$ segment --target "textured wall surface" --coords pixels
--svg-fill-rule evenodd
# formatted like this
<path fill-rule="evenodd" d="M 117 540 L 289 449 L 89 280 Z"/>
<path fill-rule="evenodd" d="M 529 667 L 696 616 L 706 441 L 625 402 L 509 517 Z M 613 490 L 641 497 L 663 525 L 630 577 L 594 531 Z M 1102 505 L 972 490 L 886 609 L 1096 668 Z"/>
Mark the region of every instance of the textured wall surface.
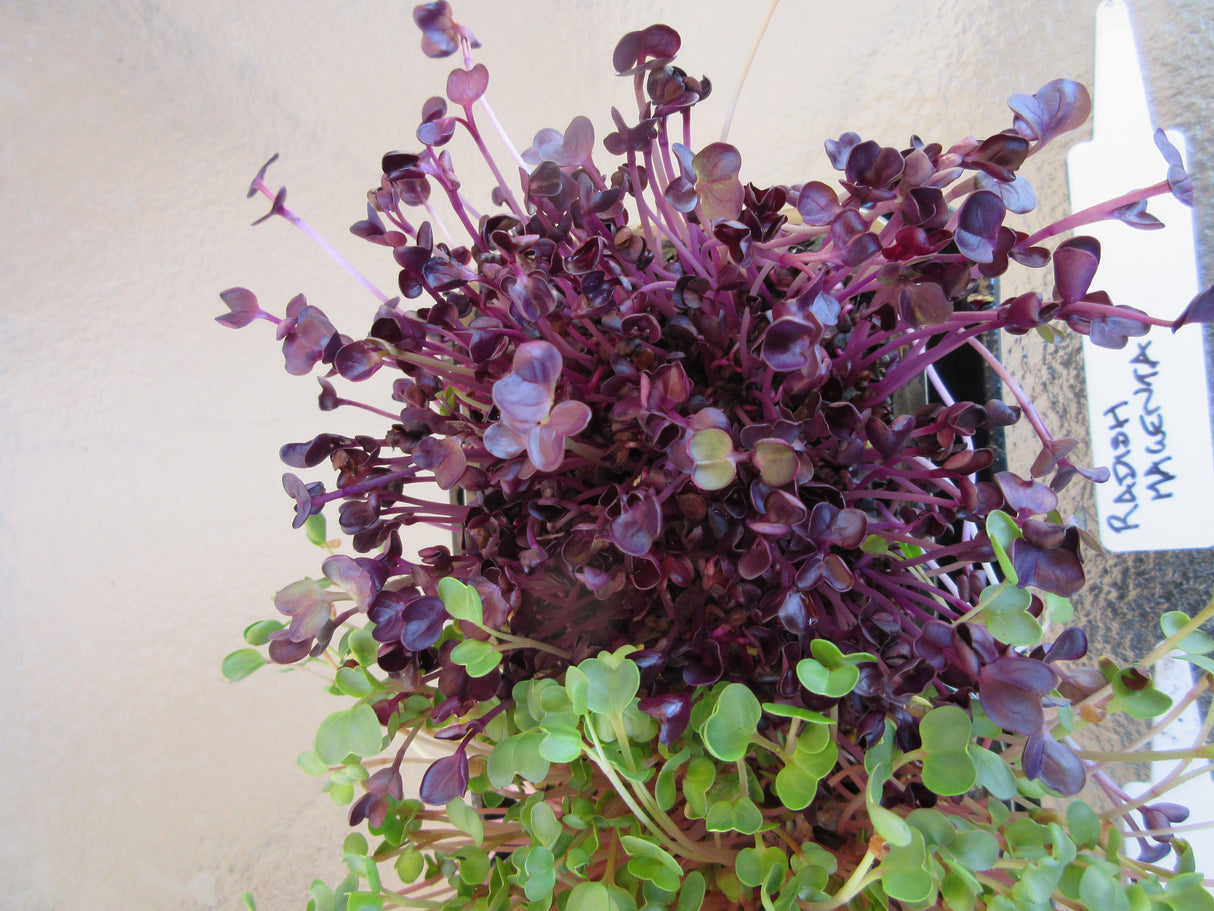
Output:
<path fill-rule="evenodd" d="M 407 5 L 353 1 L 124 0 L 112 4 L 4 0 L 0 12 L 0 337 L 5 394 L 0 401 L 0 888 L 12 909 L 230 908 L 251 888 L 263 909 L 298 908 L 312 876 L 337 877 L 343 815 L 293 763 L 333 704 L 314 676 L 263 671 L 235 687 L 224 683 L 217 667 L 248 622 L 270 615 L 272 591 L 317 568 L 316 552 L 290 527 L 290 505 L 279 489 L 278 445 L 323 431 L 359 432 L 358 415 L 316 413 L 313 380 L 287 377 L 264 324 L 234 334 L 215 325 L 221 288 L 245 284 L 276 311 L 302 290 L 340 326 L 361 327 L 375 302 L 283 221 L 248 229 L 263 207 L 242 197 L 249 178 L 273 151 L 283 153 L 271 179 L 289 185 L 291 204 L 384 288 L 396 280 L 390 257 L 348 235 L 385 150 L 409 147 L 422 100 L 441 91 L 450 63 L 422 58 Z M 744 177 L 758 184 L 827 177 L 822 141 L 848 129 L 899 147 L 911 133 L 946 143 L 1008 126 L 1006 97 L 1062 76 L 1091 81 L 1093 0 L 858 1 L 833 5 L 787 0 L 779 9 L 744 91 L 730 138 L 743 151 Z M 697 144 L 714 140 L 766 1 L 455 2 L 457 15 L 483 39 L 492 102 L 517 144 L 584 111 L 604 134 L 612 103 L 628 110 L 630 89 L 611 74 L 610 53 L 619 33 L 663 20 L 683 32 L 682 67 L 713 77 L 715 96 L 697 110 Z M 1158 122 L 1188 131 L 1196 185 L 1198 242 L 1205 282 L 1214 276 L 1214 58 L 1214 11 L 1209 0 L 1136 0 L 1132 5 Z M 1133 557 L 1105 570 L 1081 599 L 1099 620 L 1102 641 L 1116 644 L 1164 602 L 1191 609 L 1205 600 L 1211 581 L 1209 553 Z M 1048 356 L 1028 346 L 1011 352 L 1010 364 L 1056 413 L 1062 432 L 1083 435 L 1082 389 L 1073 350 Z M 1061 148 L 1028 170 L 1051 217 L 1067 207 Z M 488 180 L 465 178 L 469 197 L 487 199 Z"/>

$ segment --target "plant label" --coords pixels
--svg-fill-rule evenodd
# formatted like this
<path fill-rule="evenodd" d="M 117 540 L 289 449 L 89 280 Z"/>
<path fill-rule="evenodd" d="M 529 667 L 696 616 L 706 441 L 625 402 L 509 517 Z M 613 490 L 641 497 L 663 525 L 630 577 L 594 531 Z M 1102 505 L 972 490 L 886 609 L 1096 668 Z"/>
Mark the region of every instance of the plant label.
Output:
<path fill-rule="evenodd" d="M 1156 326 L 1146 337 L 1130 338 L 1122 351 L 1099 348 L 1086 339 L 1083 345 L 1093 463 L 1109 467 L 1112 477 L 1095 488 L 1100 540 L 1109 551 L 1120 552 L 1214 547 L 1214 526 L 1206 518 L 1214 508 L 1214 454 L 1207 401 L 1207 372 L 1202 331 L 1169 332 Z M 1097 8 L 1093 140 L 1073 147 L 1067 157 L 1072 210 L 1077 212 L 1108 198 L 1109 187 L 1145 187 L 1162 179 L 1168 169 L 1153 139 L 1153 129 L 1127 5 L 1113 0 Z M 1138 307 L 1162 318 L 1176 318 L 1198 291 L 1194 235 L 1190 211 L 1170 194 L 1151 199 L 1149 210 L 1167 226 L 1158 230 L 1136 230 L 1118 221 L 1102 221 L 1080 229 L 1102 244 L 1097 286 L 1108 292 L 1114 303 Z M 1168 138 L 1184 155 L 1184 137 L 1169 131 Z"/>

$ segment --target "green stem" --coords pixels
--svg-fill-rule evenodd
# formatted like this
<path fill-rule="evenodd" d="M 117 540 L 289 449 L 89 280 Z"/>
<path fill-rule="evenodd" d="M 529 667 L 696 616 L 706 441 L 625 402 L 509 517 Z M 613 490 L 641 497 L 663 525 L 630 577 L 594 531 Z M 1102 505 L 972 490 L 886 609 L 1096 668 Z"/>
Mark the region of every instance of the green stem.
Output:
<path fill-rule="evenodd" d="M 750 799 L 749 777 L 744 758 L 739 758 L 736 763 L 736 767 L 739 777 L 739 784 L 741 792 L 746 799 Z"/>
<path fill-rule="evenodd" d="M 381 342 L 394 358 L 418 366 L 425 367 L 441 375 L 476 377 L 475 369 L 461 366 L 417 353 L 402 350 Z"/>
<path fill-rule="evenodd" d="M 1110 819 L 1124 815 L 1129 812 L 1160 798 L 1172 788 L 1204 775 L 1209 775 L 1214 768 L 1214 764 L 1206 764 L 1185 774 L 1177 776 L 1169 775 L 1161 784 L 1166 782 L 1168 786 L 1162 789 L 1157 785 L 1151 787 L 1144 794 L 1137 798 L 1100 814 L 1102 819 Z"/>
<path fill-rule="evenodd" d="M 782 758 L 787 758 L 792 756 L 795 749 L 795 742 L 792 750 L 787 747 L 782 748 L 764 736 L 756 733 L 750 741 L 751 745 L 760 747 Z"/>
<path fill-rule="evenodd" d="M 926 757 L 927 753 L 924 749 L 920 748 L 904 754 L 899 757 L 896 765 L 892 766 L 891 776 L 905 766 L 912 763 L 921 761 Z"/>
<path fill-rule="evenodd" d="M 1178 646 L 1178 644 L 1198 629 L 1214 616 L 1214 596 L 1209 603 L 1188 622 L 1174 634 L 1163 641 L 1139 663 L 1145 666 L 1152 666 Z"/>
<path fill-rule="evenodd" d="M 1214 597 L 1208 604 L 1185 625 L 1158 645 L 1140 661 L 1135 664 L 1149 668 L 1171 652 L 1189 635 L 1197 630 L 1214 616 Z M 1079 710 L 1085 705 L 1096 705 L 1107 699 L 1112 691 L 1110 683 L 1090 695 L 1074 707 Z"/>
<path fill-rule="evenodd" d="M 661 824 L 650 817 L 638 802 L 640 796 L 619 777 L 605 753 L 591 723 L 586 723 L 585 730 L 595 749 L 586 751 L 615 788 L 616 792 L 645 828 L 665 842 L 666 847 L 674 849 L 675 853 L 705 863 L 720 862 L 719 858 L 704 854 L 699 847 L 688 840 L 669 817 L 659 809 L 656 815 L 658 819 L 663 819 L 666 825 Z"/>
<path fill-rule="evenodd" d="M 532 648 L 549 653 L 564 660 L 571 660 L 570 653 L 545 643 L 530 638 L 517 636 L 497 630 L 487 630 L 493 637 L 516 648 Z"/>
<path fill-rule="evenodd" d="M 622 716 L 618 714 L 611 714 L 610 721 L 616 737 L 617 745 L 628 771 L 636 772 L 636 765 L 631 749 L 631 745 L 625 729 Z"/>
<path fill-rule="evenodd" d="M 1214 827 L 1214 820 L 1207 822 L 1171 825 L 1160 829 L 1153 829 L 1137 830 L 1134 837 L 1146 837 L 1171 836 L 1193 831 L 1205 831 Z"/>
<path fill-rule="evenodd" d="M 790 719 L 785 739 L 785 748 L 787 752 L 787 756 L 791 757 L 795 751 L 796 744 L 802 722 L 800 718 L 794 717 Z"/>
<path fill-rule="evenodd" d="M 880 878 L 880 871 L 870 871 L 877 858 L 870 843 L 868 850 L 852 873 L 835 895 L 827 899 L 798 903 L 802 911 L 831 911 L 844 905 L 874 881 Z"/>
<path fill-rule="evenodd" d="M 1080 750 L 1075 753 L 1081 759 L 1099 762 L 1127 762 L 1206 759 L 1214 759 L 1214 744 L 1205 746 L 1181 749 L 1138 751 L 1123 752 L 1119 751 L 1094 751 Z"/>
<path fill-rule="evenodd" d="M 487 403 L 475 398 L 466 392 L 455 386 L 448 386 L 452 394 L 463 403 L 473 409 L 483 414 L 488 414 L 492 409 L 492 403 Z"/>

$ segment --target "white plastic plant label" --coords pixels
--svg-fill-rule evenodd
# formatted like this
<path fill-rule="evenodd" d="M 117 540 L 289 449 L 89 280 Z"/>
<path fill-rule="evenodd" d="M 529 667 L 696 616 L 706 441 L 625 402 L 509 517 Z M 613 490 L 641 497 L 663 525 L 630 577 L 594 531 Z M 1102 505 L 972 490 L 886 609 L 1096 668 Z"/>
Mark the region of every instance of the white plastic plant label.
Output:
<path fill-rule="evenodd" d="M 1207 373 L 1201 327 L 1191 326 L 1175 334 L 1157 326 L 1142 338 L 1130 338 L 1123 350 L 1108 350 L 1083 340 L 1093 464 L 1108 467 L 1113 477 L 1096 487 L 1100 540 L 1107 549 L 1118 552 L 1214 547 L 1214 525 L 1207 518 L 1214 507 L 1214 454 L 1207 400 Z M 1124 1 L 1106 0 L 1097 10 L 1093 140 L 1074 147 L 1067 156 L 1072 210 L 1078 212 L 1109 197 L 1111 187 L 1146 187 L 1163 179 L 1168 168 L 1156 145 L 1129 14 Z M 1137 230 L 1117 221 L 1100 222 L 1077 229 L 1101 242 L 1101 259 L 1094 286 L 1108 292 L 1114 304 L 1135 306 L 1161 318 L 1175 319 L 1198 291 L 1194 235 L 1190 210 L 1167 193 L 1150 200 L 1147 210 L 1167 226 L 1158 230 Z M 1184 155 L 1184 137 L 1169 131 L 1168 138 Z"/>

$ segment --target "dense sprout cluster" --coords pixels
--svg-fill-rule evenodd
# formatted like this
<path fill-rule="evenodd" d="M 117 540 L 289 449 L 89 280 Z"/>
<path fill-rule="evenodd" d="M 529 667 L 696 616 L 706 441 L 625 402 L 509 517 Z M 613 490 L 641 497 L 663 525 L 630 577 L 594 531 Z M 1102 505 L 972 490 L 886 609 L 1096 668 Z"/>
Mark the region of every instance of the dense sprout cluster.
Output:
<path fill-rule="evenodd" d="M 916 738 L 906 699 L 932 688 L 963 704 L 1007 649 L 981 625 L 955 622 L 976 606 L 995 556 L 984 523 L 1001 510 L 1018 528 L 1010 555 L 1021 585 L 1035 588 L 1026 610 L 1040 616 L 1043 592 L 1066 598 L 1083 585 L 1079 529 L 1057 521 L 1055 492 L 1074 473 L 1102 477 L 1067 460 L 1073 440 L 1056 440 L 1037 424 L 1043 448 L 1028 479 L 1006 471 L 975 481 L 995 456 L 972 442 L 975 432 L 1016 422 L 1021 410 L 998 401 L 938 403 L 899 414 L 894 400 L 948 354 L 998 329 L 1022 333 L 1057 321 L 1114 348 L 1147 331 L 1148 318 L 1090 289 L 1100 252 L 1094 239 L 1077 236 L 1051 251 L 1004 221 L 1033 207 L 1034 193 L 1016 169 L 1050 140 L 1084 122 L 1091 106 L 1084 87 L 1062 79 L 1011 101 L 1015 122 L 1006 132 L 949 147 L 919 141 L 897 150 L 849 133 L 826 144 L 842 191 L 820 182 L 763 188 L 741 183 L 738 151 L 722 142 L 690 150 L 689 114 L 710 88 L 671 64 L 680 40 L 672 28 L 654 26 L 624 37 L 613 56 L 617 72 L 632 77 L 642 104 L 634 124 L 613 110 L 617 128 L 603 143 L 619 163 L 606 174 L 593 162 L 593 126 L 580 116 L 562 134 L 544 129 L 525 153 L 520 193 L 498 188 L 506 211 L 474 220 L 444 146 L 460 128 L 478 136 L 473 107 L 489 83 L 483 64 L 451 72 L 446 99 L 428 100 L 416 135 L 423 151 L 389 153 L 358 235 L 392 250 L 401 296 L 382 303 L 365 338 L 341 336 L 318 308 L 297 297 L 282 320 L 267 316 L 243 288 L 225 292 L 231 326 L 261 315 L 277 324 L 289 373 L 305 374 L 321 363 L 331 376 L 358 383 L 385 369 L 396 372 L 391 425 L 378 437 L 324 435 L 283 449 L 283 460 L 298 470 L 329 461 L 339 472 L 332 492 L 288 474 L 283 484 L 297 502 L 296 526 L 336 499 L 341 529 L 367 558 L 332 557 L 325 571 L 373 621 L 381 667 L 408 682 L 441 671 L 434 720 L 465 715 L 513 686 L 605 649 L 634 644 L 653 711 L 671 740 L 682 732 L 696 688 L 725 679 L 749 682 L 765 700 L 829 707 L 800 687 L 794 670 L 815 637 L 876 655 L 839 711 L 861 747 L 893 717 L 907 745 Z M 446 575 L 474 584 L 486 605 L 486 627 L 550 646 L 512 648 L 490 674 L 471 678 L 439 641 L 447 619 L 434 587 Z M 327 645 L 334 594 L 314 586 L 278 599 L 294 621 L 270 646 L 275 661 L 294 662 Z M 975 281 L 1002 274 L 1012 261 L 1054 271 L 1054 299 L 1029 293 L 998 305 L 971 303 Z M 435 240 L 433 224 L 410 217 L 436 190 L 445 194 L 468 231 L 465 244 Z M 403 557 L 398 530 L 423 520 L 456 533 L 457 549 L 435 545 L 415 561 Z M 422 479 L 461 494 L 455 503 L 429 503 L 408 493 Z M 456 50 L 460 36 L 447 25 L 426 29 L 428 52 Z M 329 379 L 322 379 L 321 409 L 343 403 Z M 1126 204 L 1108 214 L 1143 221 L 1142 207 Z M 1001 696 L 983 701 L 998 714 Z"/>
<path fill-rule="evenodd" d="M 891 728 L 899 750 L 917 750 L 925 710 L 950 706 L 983 713 L 996 728 L 1024 738 L 1024 773 L 1070 795 L 1084 784 L 1084 763 L 1045 730 L 1045 709 L 1057 690 L 1078 702 L 1106 682 L 1057 664 L 1084 656 L 1087 642 L 1078 627 L 1041 646 L 1043 614 L 1062 619 L 1084 580 L 1080 530 L 1061 520 L 1056 492 L 1074 476 L 1107 477 L 1069 461 L 1075 440 L 1054 438 L 988 347 L 991 333 L 1072 330 L 1112 348 L 1159 322 L 1092 289 L 1100 245 L 1080 235 L 1048 249 L 1046 239 L 1105 217 L 1156 228 L 1144 200 L 1161 193 L 1191 194 L 1188 177 L 1170 146 L 1168 179 L 1028 235 L 1009 222 L 1035 206 L 1034 192 L 1016 170 L 1050 141 L 1085 122 L 1091 106 L 1083 86 L 1062 79 L 1012 99 L 1008 130 L 948 147 L 915 138 L 897 149 L 848 133 L 825 144 L 840 181 L 760 188 L 742 181 L 739 151 L 724 142 L 693 146 L 690 113 L 712 88 L 672 64 L 680 37 L 666 25 L 630 33 L 615 47 L 614 68 L 634 85 L 638 109 L 602 140 L 612 164 L 600 170 L 591 121 L 577 116 L 563 132 L 545 129 L 519 157 L 517 187 L 487 153 L 476 114 L 490 76 L 470 55 L 477 43 L 441 3 L 417 8 L 427 55 L 464 54 L 442 97 L 425 102 L 413 152 L 390 152 L 355 234 L 387 249 L 398 268 L 399 297 L 384 296 L 365 336 L 345 336 L 300 295 L 274 317 L 244 288 L 226 291 L 224 324 L 275 323 L 290 374 L 322 368 L 320 409 L 357 405 L 385 418 L 382 431 L 352 438 L 328 433 L 281 450 L 295 471 L 330 464 L 337 477 L 329 483 L 284 476 L 300 527 L 330 504 L 359 556 L 330 555 L 321 582 L 306 580 L 280 591 L 276 605 L 291 621 L 268 637 L 269 657 L 284 665 L 322 654 L 346 623 L 365 624 L 375 644 L 374 661 L 391 684 L 372 704 L 380 723 L 398 722 L 411 695 L 425 694 L 427 725 L 447 725 L 459 748 L 427 774 L 421 797 L 439 805 L 463 795 L 468 783 L 467 749 L 526 683 L 560 678 L 570 666 L 627 647 L 639 671 L 639 708 L 658 724 L 660 744 L 679 744 L 704 692 L 741 682 L 770 710 L 756 724 L 774 732 L 794 718 L 828 712 L 842 753 L 855 762 Z M 976 351 L 1007 384 L 1014 402 L 953 400 L 947 391 L 908 408 L 906 390 L 937 381 L 935 365 L 963 347 Z M 459 131 L 471 136 L 496 178 L 495 212 L 480 216 L 463 196 L 448 143 Z M 1000 471 L 983 435 L 1023 419 L 1031 423 L 1042 450 L 1027 472 Z M 977 282 L 1001 276 L 1013 264 L 1052 271 L 1054 293 L 995 301 L 976 294 Z M 806 800 L 806 820 L 820 831 L 855 792 L 846 780 Z M 391 405 L 354 402 L 335 383 L 358 383 L 384 371 L 393 375 Z M 387 795 L 401 799 L 399 780 L 387 774 L 356 807 L 355 816 L 383 823 Z M 413 557 L 404 554 L 400 530 L 421 521 L 455 536 Z M 938 796 L 921 786 L 887 789 L 886 805 L 932 806 Z M 300 223 L 260 172 L 250 189 L 273 199 L 272 214 Z M 449 237 L 430 201 L 443 196 L 466 233 Z M 452 608 L 456 581 L 476 591 L 479 613 Z M 418 482 L 436 482 L 451 498 L 433 502 L 416 494 Z M 1197 299 L 1182 321 L 1208 321 L 1209 294 Z M 827 679 L 846 666 L 847 687 Z"/>

